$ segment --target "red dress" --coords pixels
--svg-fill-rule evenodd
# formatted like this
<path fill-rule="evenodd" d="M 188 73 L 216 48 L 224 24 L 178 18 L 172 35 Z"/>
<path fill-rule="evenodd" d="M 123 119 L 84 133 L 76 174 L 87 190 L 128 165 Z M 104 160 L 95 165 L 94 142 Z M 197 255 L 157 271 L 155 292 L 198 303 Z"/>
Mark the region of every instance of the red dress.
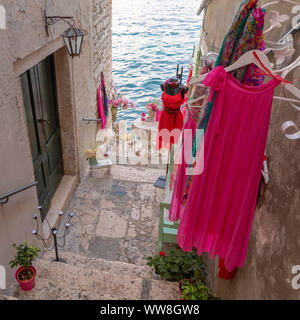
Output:
<path fill-rule="evenodd" d="M 183 126 L 183 116 L 179 108 L 184 104 L 184 99 L 181 95 L 182 88 L 177 95 L 173 96 L 167 94 L 165 90 L 166 85 L 164 87 L 164 91 L 161 98 L 163 103 L 164 108 L 163 109 L 160 116 L 159 125 L 158 129 L 159 129 L 157 140 L 157 149 L 165 148 L 170 149 L 172 144 L 177 143 L 180 137 L 180 133 Z M 170 135 L 164 135 L 161 131 L 166 128 L 169 131 Z M 171 130 L 178 129 L 177 131 L 173 131 L 173 135 Z"/>

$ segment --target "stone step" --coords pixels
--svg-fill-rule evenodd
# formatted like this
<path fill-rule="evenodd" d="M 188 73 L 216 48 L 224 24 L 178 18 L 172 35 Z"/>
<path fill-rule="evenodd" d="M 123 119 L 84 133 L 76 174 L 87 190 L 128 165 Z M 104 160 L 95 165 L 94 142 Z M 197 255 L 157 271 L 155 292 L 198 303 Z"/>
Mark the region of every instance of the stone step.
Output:
<path fill-rule="evenodd" d="M 20 300 L 16 298 L 11 296 L 1 295 L 0 293 L 0 301 L 9 300 Z"/>
<path fill-rule="evenodd" d="M 105 272 L 115 273 L 129 276 L 133 278 L 139 277 L 139 278 L 159 280 L 159 276 L 155 275 L 151 268 L 147 266 L 141 266 L 133 264 L 123 262 L 115 261 L 110 261 L 103 259 L 92 258 L 85 256 L 80 255 L 65 251 L 60 251 L 60 257 L 66 259 L 67 263 L 73 266 L 87 269 L 100 271 Z M 43 260 L 48 261 L 52 261 L 54 257 L 54 251 L 46 251 L 43 256 Z"/>
<path fill-rule="evenodd" d="M 146 279 L 132 276 L 118 272 L 116 273 L 100 271 L 68 264 L 47 261 L 39 258 L 35 263 L 37 274 L 35 287 L 32 291 L 28 292 L 21 291 L 17 284 L 12 287 L 11 291 L 11 295 L 21 300 L 155 300 L 177 300 L 179 296 L 177 283 Z"/>
<path fill-rule="evenodd" d="M 117 180 L 137 182 L 147 183 L 154 184 L 158 177 L 166 175 L 166 169 L 164 166 L 161 168 L 149 168 L 149 166 L 145 167 L 134 166 L 126 165 L 113 165 L 111 170 L 113 179 L 117 179 Z"/>

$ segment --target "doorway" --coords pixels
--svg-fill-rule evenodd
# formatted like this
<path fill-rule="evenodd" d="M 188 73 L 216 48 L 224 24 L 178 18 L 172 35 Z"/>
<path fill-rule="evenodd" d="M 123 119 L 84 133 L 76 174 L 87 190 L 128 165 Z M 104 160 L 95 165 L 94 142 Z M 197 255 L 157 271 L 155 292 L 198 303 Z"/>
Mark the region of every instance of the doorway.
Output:
<path fill-rule="evenodd" d="M 52 198 L 64 174 L 60 128 L 56 86 L 56 79 L 53 54 L 20 76 L 27 121 L 33 161 L 35 178 L 38 183 L 37 189 L 39 205 L 42 206 L 42 220 L 44 220 L 49 209 Z"/>

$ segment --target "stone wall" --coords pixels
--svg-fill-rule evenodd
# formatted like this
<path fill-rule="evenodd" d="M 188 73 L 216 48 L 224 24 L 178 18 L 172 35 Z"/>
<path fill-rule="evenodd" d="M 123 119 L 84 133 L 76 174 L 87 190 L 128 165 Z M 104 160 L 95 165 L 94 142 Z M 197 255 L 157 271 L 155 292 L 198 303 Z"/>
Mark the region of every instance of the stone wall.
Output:
<path fill-rule="evenodd" d="M 103 71 L 107 85 L 110 85 L 112 78 L 112 58 L 111 60 L 112 53 L 112 0 L 93 0 L 93 32 L 94 54 L 94 66 L 95 78 L 97 79 L 102 70 Z"/>
<path fill-rule="evenodd" d="M 0 3 L 6 8 L 7 22 L 7 30 L 0 30 L 1 49 L 0 54 L 0 175 L 0 195 L 4 194 L 34 181 L 33 163 L 20 81 L 20 75 L 50 55 L 54 54 L 57 81 L 58 105 L 61 129 L 65 174 L 73 177 L 82 179 L 87 175 L 89 168 L 88 164 L 83 154 L 83 148 L 94 144 L 97 130 L 96 124 L 92 123 L 88 125 L 82 121 L 83 117 L 93 118 L 98 117 L 96 89 L 97 88 L 96 75 L 103 68 L 109 83 L 111 76 L 111 0 L 62 0 L 58 1 L 38 0 L 1 0 Z M 12 259 L 14 252 L 12 244 L 26 241 L 42 246 L 32 235 L 33 224 L 32 215 L 37 212 L 38 203 L 36 189 L 32 188 L 11 198 L 7 204 L 0 207 L 0 264 L 7 269 L 7 286 L 13 280 L 13 273 L 9 268 L 8 262 Z M 50 36 L 46 35 L 43 13 L 44 9 L 48 15 L 74 16 L 77 25 L 89 32 L 85 38 L 81 56 L 74 59 L 70 59 L 60 34 L 69 27 L 64 22 L 59 22 L 50 27 Z M 106 40 L 95 41 L 96 37 L 93 23 L 100 25 L 102 29 L 97 30 L 97 36 Z M 62 192 L 58 198 L 63 198 L 65 194 L 72 191 L 62 187 Z M 57 212 L 53 211 L 48 213 L 57 216 Z"/>
<path fill-rule="evenodd" d="M 300 127 L 300 113 L 294 109 L 286 102 L 274 100 L 267 147 L 270 179 L 269 185 L 262 187 L 255 215 L 246 261 L 244 268 L 238 270 L 234 280 L 222 280 L 217 277 L 217 261 L 212 261 L 208 259 L 210 279 L 213 288 L 218 296 L 224 299 L 300 299 L 300 290 L 293 289 L 291 282 L 293 278 L 292 267 L 300 264 L 300 238 L 299 234 L 300 224 L 300 140 L 292 141 L 285 138 L 280 129 L 282 124 L 288 120 L 292 120 Z M 208 7 L 204 23 L 204 30 L 201 37 L 201 45 L 204 52 L 208 50 L 216 50 L 220 48 L 224 37 L 233 20 L 236 11 L 242 0 L 213 0 Z M 291 22 L 286 22 L 281 29 L 276 29 L 266 36 L 267 40 L 278 41 L 291 27 Z M 300 89 L 300 70 L 299 68 L 289 74 L 288 79 Z M 268 8 L 277 10 L 282 14 L 291 14 L 292 5 L 284 4 Z M 294 35 L 296 52 L 293 57 L 294 61 L 300 54 L 300 31 Z M 270 14 L 266 15 L 265 29 L 269 27 Z M 276 89 L 276 95 L 282 95 L 281 89 Z M 260 6 L 271 1 L 259 1 Z M 286 91 L 287 96 L 292 96 Z"/>

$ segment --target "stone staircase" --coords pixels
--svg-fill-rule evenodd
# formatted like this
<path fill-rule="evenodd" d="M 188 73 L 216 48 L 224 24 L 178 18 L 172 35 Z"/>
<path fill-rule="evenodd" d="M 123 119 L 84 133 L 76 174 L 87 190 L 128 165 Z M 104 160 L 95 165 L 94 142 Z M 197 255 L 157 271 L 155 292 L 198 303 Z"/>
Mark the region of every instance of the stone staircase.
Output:
<path fill-rule="evenodd" d="M 63 257 L 67 260 L 67 264 L 62 263 L 52 262 L 53 257 L 47 253 L 42 259 L 38 259 L 35 263 L 36 268 L 38 271 L 35 288 L 29 292 L 21 291 L 16 283 L 10 291 L 11 299 L 29 300 L 177 300 L 179 297 L 178 284 L 166 281 L 158 280 L 149 267 L 145 266 L 141 266 L 115 261 L 109 261 L 102 259 L 89 258 L 64 251 Z M 8 296 L 6 300 L 10 299 Z"/>
<path fill-rule="evenodd" d="M 53 262 L 54 251 L 45 251 L 41 257 L 34 262 L 37 272 L 35 289 L 29 292 L 22 292 L 16 282 L 6 297 L 0 297 L 0 299 L 41 300 L 179 300 L 178 283 L 162 281 L 146 264 L 146 258 L 158 252 L 159 204 L 162 197 L 162 192 L 154 187 L 153 183 L 157 177 L 165 173 L 165 169 L 146 168 L 127 166 L 113 166 L 111 176 L 100 178 L 89 176 L 79 185 L 69 205 L 68 212 L 74 212 L 75 216 L 72 220 L 70 231 L 67 237 L 65 248 L 60 250 L 59 255 L 66 260 L 68 264 Z"/>

